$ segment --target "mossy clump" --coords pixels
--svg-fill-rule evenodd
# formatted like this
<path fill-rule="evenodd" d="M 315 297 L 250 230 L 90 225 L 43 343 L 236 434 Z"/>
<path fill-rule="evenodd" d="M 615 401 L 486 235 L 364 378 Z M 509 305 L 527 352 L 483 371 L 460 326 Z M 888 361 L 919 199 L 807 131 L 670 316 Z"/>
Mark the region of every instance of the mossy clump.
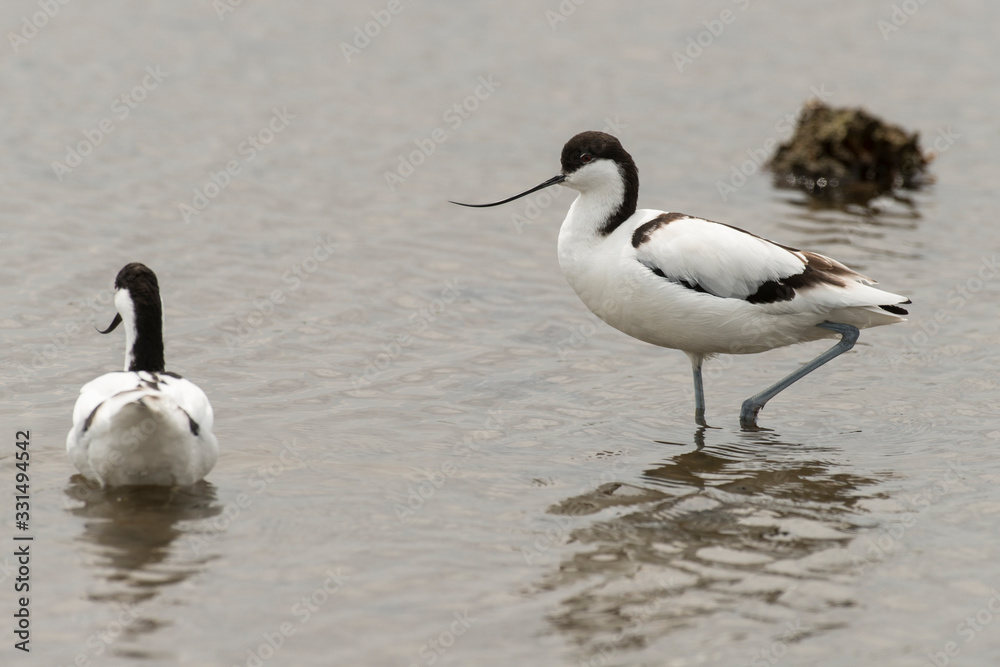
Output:
<path fill-rule="evenodd" d="M 813 99 L 803 107 L 793 138 L 779 146 L 767 166 L 775 175 L 776 184 L 783 187 L 799 188 L 817 197 L 866 201 L 879 195 L 901 188 L 916 188 L 921 184 L 930 159 L 919 148 L 918 133 L 908 133 L 899 126 L 889 124 L 861 108 L 833 108 Z"/>

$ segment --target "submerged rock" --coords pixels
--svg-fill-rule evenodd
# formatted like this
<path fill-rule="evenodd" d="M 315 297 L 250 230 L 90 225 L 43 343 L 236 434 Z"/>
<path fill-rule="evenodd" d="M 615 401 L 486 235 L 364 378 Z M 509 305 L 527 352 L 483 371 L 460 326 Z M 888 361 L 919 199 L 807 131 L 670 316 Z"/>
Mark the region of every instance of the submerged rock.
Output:
<path fill-rule="evenodd" d="M 899 188 L 916 188 L 925 180 L 924 173 L 930 160 L 919 148 L 918 133 L 908 133 L 899 126 L 889 124 L 861 108 L 832 108 L 821 102 L 812 100 L 803 108 L 793 138 L 779 146 L 767 166 L 774 173 L 777 186 L 803 189 L 813 196 L 854 201 L 865 201 Z"/>

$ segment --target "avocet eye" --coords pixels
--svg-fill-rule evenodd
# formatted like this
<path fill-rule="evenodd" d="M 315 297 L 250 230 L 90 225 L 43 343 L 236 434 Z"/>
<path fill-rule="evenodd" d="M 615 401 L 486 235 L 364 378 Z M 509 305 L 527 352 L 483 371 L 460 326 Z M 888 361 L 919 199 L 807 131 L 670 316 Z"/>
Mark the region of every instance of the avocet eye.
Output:
<path fill-rule="evenodd" d="M 589 153 L 585 153 L 580 156 L 580 158 L 581 162 L 586 163 L 590 163 L 593 159 L 593 158 Z"/>

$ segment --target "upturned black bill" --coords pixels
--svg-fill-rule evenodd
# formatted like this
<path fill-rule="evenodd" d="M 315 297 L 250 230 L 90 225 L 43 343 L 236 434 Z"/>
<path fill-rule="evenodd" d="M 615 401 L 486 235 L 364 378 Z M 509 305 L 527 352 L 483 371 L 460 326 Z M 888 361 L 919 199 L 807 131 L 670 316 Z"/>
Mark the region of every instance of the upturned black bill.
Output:
<path fill-rule="evenodd" d="M 468 207 L 491 207 L 496 206 L 510 202 L 547 187 L 563 182 L 566 178 L 565 174 L 560 174 L 524 192 L 497 202 L 486 204 L 468 204 L 449 200 L 450 203 Z"/>
<path fill-rule="evenodd" d="M 112 322 L 107 329 L 103 331 L 99 330 L 97 331 L 102 334 L 107 334 L 114 330 L 122 321 L 121 314 L 117 312 Z"/>

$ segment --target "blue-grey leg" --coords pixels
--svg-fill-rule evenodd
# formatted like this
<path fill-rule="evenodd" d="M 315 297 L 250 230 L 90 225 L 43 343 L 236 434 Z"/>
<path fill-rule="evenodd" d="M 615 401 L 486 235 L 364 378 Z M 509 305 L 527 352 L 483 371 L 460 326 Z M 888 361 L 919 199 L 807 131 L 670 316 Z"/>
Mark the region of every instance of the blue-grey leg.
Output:
<path fill-rule="evenodd" d="M 816 326 L 841 334 L 841 340 L 834 346 L 797 370 L 768 388 L 749 398 L 743 403 L 740 418 L 742 427 L 755 427 L 757 414 L 770 399 L 809 373 L 850 349 L 855 345 L 860 333 L 858 328 L 847 324 L 833 323 L 826 321 Z"/>
<path fill-rule="evenodd" d="M 703 358 L 699 355 L 689 355 L 691 360 L 692 365 L 695 399 L 695 419 L 697 424 L 701 426 L 705 426 L 705 405 L 702 374 L 702 366 Z"/>

